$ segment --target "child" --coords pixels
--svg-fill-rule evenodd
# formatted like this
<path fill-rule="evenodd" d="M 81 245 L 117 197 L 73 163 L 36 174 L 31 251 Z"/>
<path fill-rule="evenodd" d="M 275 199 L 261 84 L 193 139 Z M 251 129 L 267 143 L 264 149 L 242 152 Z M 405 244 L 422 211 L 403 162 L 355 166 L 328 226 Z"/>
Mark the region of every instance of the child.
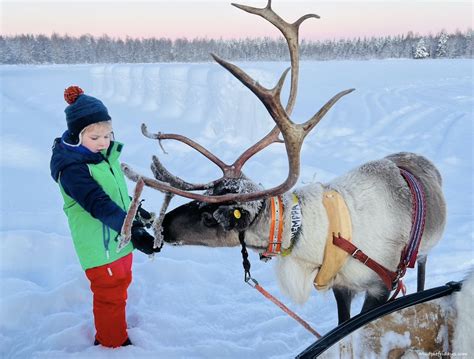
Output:
<path fill-rule="evenodd" d="M 107 109 L 101 101 L 85 94 L 78 86 L 71 86 L 64 91 L 64 98 L 69 105 L 65 110 L 68 130 L 59 138 L 55 139 L 51 161 L 51 175 L 58 184 L 64 200 L 64 210 L 67 216 L 75 249 L 83 269 L 90 282 L 93 295 L 93 310 L 96 333 L 94 345 L 100 344 L 107 347 L 118 347 L 132 344 L 128 337 L 125 310 L 127 295 L 127 290 L 132 278 L 132 252 L 134 247 L 147 254 L 160 251 L 153 248 L 154 239 L 137 220 L 132 227 L 132 241 L 117 254 L 118 237 L 130 203 L 125 179 L 120 167 L 119 158 L 123 145 L 112 140 L 112 124 Z"/>

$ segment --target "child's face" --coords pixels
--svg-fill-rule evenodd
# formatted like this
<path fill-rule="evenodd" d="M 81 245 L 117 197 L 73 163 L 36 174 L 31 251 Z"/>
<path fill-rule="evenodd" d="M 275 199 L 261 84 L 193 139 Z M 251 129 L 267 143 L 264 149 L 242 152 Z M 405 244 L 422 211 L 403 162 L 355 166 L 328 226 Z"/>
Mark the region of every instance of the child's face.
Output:
<path fill-rule="evenodd" d="M 92 152 L 96 153 L 108 148 L 110 144 L 112 135 L 112 129 L 110 125 L 91 125 L 86 127 L 82 135 L 82 145 L 88 149 Z"/>

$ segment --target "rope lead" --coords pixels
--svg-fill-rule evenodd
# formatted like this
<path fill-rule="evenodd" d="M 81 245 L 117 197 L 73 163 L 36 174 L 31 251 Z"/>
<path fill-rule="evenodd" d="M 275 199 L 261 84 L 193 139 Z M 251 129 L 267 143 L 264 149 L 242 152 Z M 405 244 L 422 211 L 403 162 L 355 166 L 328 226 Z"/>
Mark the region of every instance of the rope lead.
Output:
<path fill-rule="evenodd" d="M 251 277 L 250 270 L 251 265 L 248 259 L 248 253 L 246 248 L 245 239 L 245 232 L 239 232 L 239 240 L 242 248 L 241 250 L 243 262 L 242 262 L 245 274 L 244 275 L 244 281 L 252 287 L 259 291 L 262 295 L 268 299 L 276 305 L 287 314 L 294 319 L 317 338 L 321 338 L 321 335 L 315 330 L 305 321 L 276 298 L 273 296 L 262 287 L 259 284 L 255 279 Z"/>

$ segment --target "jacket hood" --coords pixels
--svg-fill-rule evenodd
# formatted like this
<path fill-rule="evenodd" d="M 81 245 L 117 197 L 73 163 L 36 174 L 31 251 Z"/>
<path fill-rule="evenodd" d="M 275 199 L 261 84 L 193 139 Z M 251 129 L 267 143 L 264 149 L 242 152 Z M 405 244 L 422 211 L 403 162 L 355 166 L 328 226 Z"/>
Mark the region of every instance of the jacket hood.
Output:
<path fill-rule="evenodd" d="M 112 141 L 108 149 L 99 153 L 94 153 L 81 146 L 71 146 L 66 143 L 60 138 L 56 138 L 53 145 L 50 166 L 51 175 L 55 182 L 58 181 L 61 171 L 72 165 L 83 164 L 97 164 L 104 160 L 112 157 L 117 158 L 119 157 L 123 145 L 120 143 Z"/>

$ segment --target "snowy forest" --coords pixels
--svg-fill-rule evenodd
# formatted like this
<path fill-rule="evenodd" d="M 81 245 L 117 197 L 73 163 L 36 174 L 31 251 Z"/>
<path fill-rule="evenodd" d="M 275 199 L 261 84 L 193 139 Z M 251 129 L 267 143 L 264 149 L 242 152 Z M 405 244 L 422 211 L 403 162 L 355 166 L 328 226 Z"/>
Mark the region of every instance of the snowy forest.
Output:
<path fill-rule="evenodd" d="M 232 40 L 192 39 L 181 38 L 174 40 L 166 38 L 120 39 L 107 36 L 96 37 L 87 34 L 77 37 L 54 34 L 50 36 L 42 35 L 23 34 L 14 36 L 0 36 L 0 64 L 40 64 L 127 63 L 188 62 L 206 62 L 211 60 L 210 53 L 216 53 L 229 60 L 238 61 L 286 61 L 289 57 L 286 43 L 283 39 L 259 38 L 253 39 L 249 38 Z M 318 41 L 302 41 L 300 47 L 301 60 L 366 59 L 401 58 L 473 58 L 473 50 L 472 29 L 463 32 L 459 31 L 451 34 L 442 31 L 436 35 L 421 36 L 410 32 L 405 35 L 394 36 Z"/>

